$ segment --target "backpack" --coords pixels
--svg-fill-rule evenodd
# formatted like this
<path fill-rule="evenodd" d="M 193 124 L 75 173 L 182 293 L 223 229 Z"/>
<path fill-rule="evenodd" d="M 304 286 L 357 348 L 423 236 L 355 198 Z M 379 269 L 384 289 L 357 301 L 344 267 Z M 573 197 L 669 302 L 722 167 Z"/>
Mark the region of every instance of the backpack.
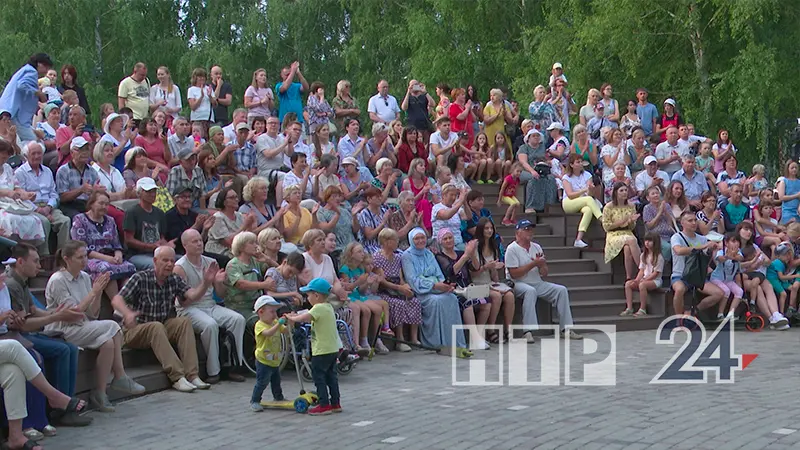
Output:
<path fill-rule="evenodd" d="M 682 281 L 689 287 L 697 289 L 702 289 L 706 281 L 708 268 L 711 258 L 707 253 L 699 249 L 692 249 L 690 254 L 685 257 L 685 266 L 682 275 Z M 683 233 L 679 233 L 687 247 L 691 247 Z"/>

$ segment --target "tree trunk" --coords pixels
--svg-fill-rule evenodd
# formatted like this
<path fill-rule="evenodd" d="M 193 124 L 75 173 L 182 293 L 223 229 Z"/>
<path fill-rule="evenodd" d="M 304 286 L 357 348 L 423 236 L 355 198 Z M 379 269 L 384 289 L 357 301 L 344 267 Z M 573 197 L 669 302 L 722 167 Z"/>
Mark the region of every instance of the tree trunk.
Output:
<path fill-rule="evenodd" d="M 100 32 L 100 25 L 101 21 L 98 13 L 95 18 L 95 23 L 94 32 L 96 53 L 94 74 L 95 78 L 95 83 L 100 84 L 100 80 L 102 79 L 103 66 L 102 53 L 102 40 Z"/>
<path fill-rule="evenodd" d="M 707 124 L 711 119 L 712 112 L 711 91 L 709 76 L 702 39 L 702 33 L 700 25 L 700 13 L 695 2 L 691 2 L 689 6 L 688 22 L 689 28 L 689 38 L 692 48 L 696 71 L 699 82 L 699 95 L 702 108 L 703 123 Z"/>

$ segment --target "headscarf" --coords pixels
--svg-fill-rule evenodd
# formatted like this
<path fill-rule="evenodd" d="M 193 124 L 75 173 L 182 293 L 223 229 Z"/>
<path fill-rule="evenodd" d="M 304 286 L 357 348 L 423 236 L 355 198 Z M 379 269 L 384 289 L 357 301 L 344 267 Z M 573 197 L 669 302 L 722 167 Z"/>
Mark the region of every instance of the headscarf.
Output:
<path fill-rule="evenodd" d="M 413 241 L 415 237 L 421 234 L 427 236 L 424 230 L 419 227 L 417 227 L 408 232 L 408 236 L 410 247 L 404 252 L 404 256 L 408 255 L 416 273 L 414 275 L 419 276 L 423 276 L 430 266 L 437 264 L 433 255 L 427 248 L 417 249 Z"/>
<path fill-rule="evenodd" d="M 212 126 L 209 130 L 209 139 L 213 137 L 217 134 L 219 133 L 223 133 L 223 129 L 219 126 Z"/>
<path fill-rule="evenodd" d="M 214 157 L 218 157 L 221 152 L 212 139 L 216 134 L 223 133 L 223 129 L 219 126 L 213 126 L 209 129 L 208 140 L 206 143 L 207 147 L 211 150 L 214 155 Z"/>
<path fill-rule="evenodd" d="M 448 234 L 453 235 L 452 231 L 450 229 L 446 228 L 441 228 L 437 234 L 437 241 L 439 242 L 440 246 L 443 240 Z"/>
<path fill-rule="evenodd" d="M 410 245 L 406 252 L 410 252 L 411 255 L 415 257 L 424 257 L 426 252 L 428 251 L 427 248 L 417 249 L 414 243 L 414 238 L 418 235 L 422 234 L 427 236 L 424 230 L 419 227 L 414 227 L 408 234 L 408 240 Z"/>

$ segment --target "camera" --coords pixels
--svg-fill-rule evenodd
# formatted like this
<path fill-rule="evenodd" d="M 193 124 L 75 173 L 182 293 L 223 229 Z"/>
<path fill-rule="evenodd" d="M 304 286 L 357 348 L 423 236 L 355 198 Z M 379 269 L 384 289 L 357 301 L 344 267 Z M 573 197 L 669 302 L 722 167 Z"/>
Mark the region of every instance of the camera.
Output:
<path fill-rule="evenodd" d="M 90 124 L 85 124 L 83 128 L 83 130 L 84 132 L 92 134 L 93 133 L 96 131 L 94 125 Z"/>

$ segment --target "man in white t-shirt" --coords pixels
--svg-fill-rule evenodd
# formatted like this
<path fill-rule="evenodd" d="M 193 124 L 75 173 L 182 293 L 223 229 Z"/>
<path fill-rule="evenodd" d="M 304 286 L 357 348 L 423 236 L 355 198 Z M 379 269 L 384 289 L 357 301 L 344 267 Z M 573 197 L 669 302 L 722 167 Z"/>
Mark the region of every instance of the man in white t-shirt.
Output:
<path fill-rule="evenodd" d="M 660 184 L 666 192 L 671 178 L 666 172 L 658 169 L 658 160 L 652 155 L 646 157 L 643 162 L 645 169 L 637 174 L 634 184 L 639 195 L 643 195 L 646 190 L 651 186 Z"/>
<path fill-rule="evenodd" d="M 458 143 L 459 139 L 457 133 L 451 131 L 451 121 L 448 117 L 444 116 L 438 119 L 435 123 L 437 127 L 437 131 L 430 136 L 430 144 L 429 161 L 436 161 L 436 164 L 442 166 L 446 165 L 446 161 L 450 153 Z"/>
<path fill-rule="evenodd" d="M 713 141 L 705 136 L 701 136 L 695 135 L 690 133 L 688 124 L 682 124 L 678 126 L 679 139 L 678 140 L 679 144 L 685 145 L 690 148 L 692 153 L 696 155 L 698 151 L 700 142 L 705 142 L 712 143 Z"/>
<path fill-rule="evenodd" d="M 400 116 L 400 108 L 395 97 L 389 94 L 389 86 L 387 80 L 382 80 L 377 84 L 378 93 L 369 99 L 368 107 L 368 111 L 370 119 L 373 123 L 384 123 L 388 125 L 392 120 L 399 120 Z"/>
<path fill-rule="evenodd" d="M 683 277 L 687 257 L 694 250 L 709 251 L 716 251 L 717 244 L 704 236 L 696 233 L 697 229 L 697 219 L 694 212 L 686 211 L 680 217 L 681 227 L 683 231 L 673 234 L 670 240 L 672 255 L 672 264 L 671 285 L 673 292 L 673 302 L 674 314 L 689 314 L 684 303 L 684 296 L 689 288 Z M 711 308 L 722 300 L 727 298 L 721 289 L 707 280 L 700 292 L 706 295 L 697 305 L 697 310 L 703 310 Z"/>
<path fill-rule="evenodd" d="M 278 171 L 278 179 L 283 179 L 284 173 L 280 170 L 284 165 L 284 158 L 288 153 L 289 143 L 279 131 L 280 121 L 277 117 L 268 117 L 266 124 L 266 132 L 259 136 L 256 143 L 257 161 L 257 175 L 266 178 L 274 171 Z"/>
<path fill-rule="evenodd" d="M 538 325 L 536 306 L 539 297 L 556 307 L 558 314 L 562 338 L 568 333 L 571 339 L 583 339 L 570 328 L 573 322 L 567 287 L 543 281 L 542 276 L 548 275 L 548 267 L 542 248 L 536 243 L 532 242 L 535 225 L 525 218 L 516 224 L 515 241 L 508 246 L 505 256 L 505 262 L 509 277 L 515 282 L 514 290 L 515 296 L 523 296 L 523 323 L 526 329 L 524 334 L 528 343 L 536 342 L 530 331 L 537 329 Z"/>
<path fill-rule="evenodd" d="M 679 136 L 677 127 L 671 126 L 666 129 L 667 140 L 659 144 L 655 150 L 655 157 L 657 158 L 660 168 L 668 174 L 671 178 L 674 173 L 681 169 L 681 162 L 683 157 L 691 153 L 689 147 L 677 141 Z"/>
<path fill-rule="evenodd" d="M 134 65 L 133 74 L 121 81 L 118 88 L 118 110 L 128 106 L 133 112 L 133 117 L 138 125 L 138 121 L 149 116 L 149 107 L 150 85 L 147 79 L 147 66 L 143 63 L 139 62 Z"/>
<path fill-rule="evenodd" d="M 228 125 L 223 127 L 224 141 L 224 146 L 231 142 L 235 142 L 237 138 L 236 126 L 240 123 L 247 123 L 247 109 L 243 108 L 237 108 L 233 113 L 233 121 Z"/>

